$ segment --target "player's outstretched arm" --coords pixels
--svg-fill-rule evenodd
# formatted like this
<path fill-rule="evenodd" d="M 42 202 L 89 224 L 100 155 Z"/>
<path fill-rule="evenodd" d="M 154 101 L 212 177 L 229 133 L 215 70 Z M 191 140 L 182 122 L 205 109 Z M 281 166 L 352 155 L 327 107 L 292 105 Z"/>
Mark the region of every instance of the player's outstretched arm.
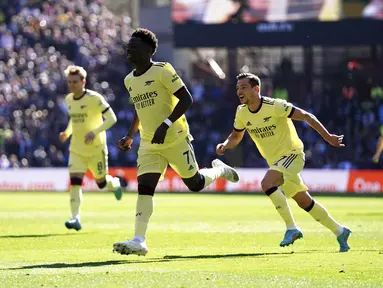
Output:
<path fill-rule="evenodd" d="M 376 151 L 372 159 L 374 163 L 378 163 L 380 158 L 380 156 L 383 151 L 383 136 L 380 136 L 378 140 L 377 145 Z"/>
<path fill-rule="evenodd" d="M 139 129 L 140 120 L 139 119 L 136 110 L 134 113 L 134 118 L 129 130 L 126 135 L 117 142 L 117 147 L 121 150 L 125 152 L 129 151 L 131 148 L 131 144 L 132 146 L 134 136 L 136 135 Z"/>
<path fill-rule="evenodd" d="M 310 126 L 320 134 L 323 139 L 333 146 L 338 147 L 342 147 L 346 146 L 342 143 L 344 135 L 340 135 L 330 134 L 320 121 L 312 114 L 300 108 L 296 107 L 294 107 L 294 111 L 292 115 L 291 114 L 291 119 L 296 120 L 303 121 L 307 122 Z"/>
<path fill-rule="evenodd" d="M 238 130 L 233 129 L 232 133 L 231 133 L 225 141 L 226 142 L 220 143 L 216 146 L 216 153 L 219 155 L 223 155 L 226 150 L 232 149 L 236 147 L 239 144 L 243 138 L 245 131 L 246 130 L 240 131 L 236 131 Z"/>
<path fill-rule="evenodd" d="M 172 112 L 166 120 L 159 126 L 154 134 L 153 138 L 151 142 L 153 144 L 163 144 L 165 139 L 166 133 L 171 124 L 178 120 L 186 112 L 193 102 L 192 96 L 191 95 L 185 86 L 184 86 L 174 93 L 174 94 L 179 100 L 177 104 Z"/>

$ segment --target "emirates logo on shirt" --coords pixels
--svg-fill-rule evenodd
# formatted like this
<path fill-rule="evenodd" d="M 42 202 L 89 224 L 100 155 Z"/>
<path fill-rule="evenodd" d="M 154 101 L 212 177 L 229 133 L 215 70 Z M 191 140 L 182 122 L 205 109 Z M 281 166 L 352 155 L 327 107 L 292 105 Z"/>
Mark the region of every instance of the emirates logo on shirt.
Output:
<path fill-rule="evenodd" d="M 276 125 L 274 124 L 270 126 L 258 127 L 254 128 L 256 129 L 247 129 L 248 133 L 252 134 L 253 135 L 257 138 L 264 139 L 262 138 L 267 138 L 275 135 L 274 130 L 276 129 Z"/>

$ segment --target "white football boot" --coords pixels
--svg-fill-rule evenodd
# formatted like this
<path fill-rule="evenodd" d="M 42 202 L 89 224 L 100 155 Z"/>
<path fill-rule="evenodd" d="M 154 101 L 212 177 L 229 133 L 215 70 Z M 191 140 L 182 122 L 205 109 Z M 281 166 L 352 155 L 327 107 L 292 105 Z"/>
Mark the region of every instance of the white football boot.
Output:
<path fill-rule="evenodd" d="M 140 242 L 132 240 L 126 240 L 128 241 L 121 242 L 117 242 L 113 244 L 113 252 L 116 252 L 122 255 L 137 254 L 135 255 L 142 256 L 140 255 L 145 256 L 148 252 L 148 248 L 146 244 L 146 242 Z"/>
<path fill-rule="evenodd" d="M 235 183 L 239 182 L 240 178 L 236 170 L 230 166 L 226 164 L 220 160 L 218 159 L 216 159 L 212 161 L 212 167 L 218 168 L 222 168 L 223 169 L 223 173 L 222 177 L 231 182 Z"/>

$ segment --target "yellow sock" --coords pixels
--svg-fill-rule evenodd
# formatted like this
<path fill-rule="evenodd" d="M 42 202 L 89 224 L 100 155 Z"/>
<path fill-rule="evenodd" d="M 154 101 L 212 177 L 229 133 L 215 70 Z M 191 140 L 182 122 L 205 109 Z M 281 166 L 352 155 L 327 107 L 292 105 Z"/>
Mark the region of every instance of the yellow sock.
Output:
<path fill-rule="evenodd" d="M 82 200 L 82 193 L 81 186 L 77 185 L 71 185 L 70 188 L 70 202 L 72 217 L 76 217 L 79 218 L 80 216 L 80 207 Z"/>
<path fill-rule="evenodd" d="M 273 203 L 277 210 L 280 215 L 284 221 L 287 227 L 287 229 L 296 229 L 298 228 L 295 222 L 285 195 L 283 193 L 279 188 L 274 187 L 265 192 L 269 197 Z"/>
<path fill-rule="evenodd" d="M 150 218 L 153 212 L 153 196 L 147 195 L 138 195 L 136 206 L 135 228 L 135 236 L 139 236 L 144 238 L 145 240 L 147 228 L 149 221 Z"/>
<path fill-rule="evenodd" d="M 315 201 L 313 206 L 312 207 L 309 211 L 306 210 L 313 218 L 324 226 L 329 229 L 337 236 L 339 236 L 343 231 L 343 226 L 336 222 L 324 207 L 319 202 Z"/>

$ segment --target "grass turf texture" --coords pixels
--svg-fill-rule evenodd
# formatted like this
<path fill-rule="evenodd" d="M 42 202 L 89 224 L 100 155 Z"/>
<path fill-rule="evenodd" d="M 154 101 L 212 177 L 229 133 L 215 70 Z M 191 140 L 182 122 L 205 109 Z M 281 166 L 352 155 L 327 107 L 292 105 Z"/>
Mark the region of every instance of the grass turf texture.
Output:
<path fill-rule="evenodd" d="M 261 195 L 157 194 L 155 198 L 155 211 L 149 227 L 148 238 L 149 253 L 145 258 L 134 255 L 124 256 L 112 253 L 112 244 L 125 239 L 133 233 L 136 194 L 126 194 L 120 202 L 115 201 L 113 194 L 99 193 L 85 193 L 82 211 L 83 231 L 66 230 L 64 223 L 69 213 L 69 195 L 65 193 L 0 193 L 0 287 L 210 287 L 383 287 L 383 198 L 316 197 L 338 221 L 350 227 L 353 232 L 350 238 L 351 250 L 347 253 L 337 253 L 339 248 L 334 235 L 315 221 L 295 204 L 291 204 L 296 219 L 303 231 L 305 237 L 286 249 L 278 247 L 286 229 L 269 199 Z"/>

